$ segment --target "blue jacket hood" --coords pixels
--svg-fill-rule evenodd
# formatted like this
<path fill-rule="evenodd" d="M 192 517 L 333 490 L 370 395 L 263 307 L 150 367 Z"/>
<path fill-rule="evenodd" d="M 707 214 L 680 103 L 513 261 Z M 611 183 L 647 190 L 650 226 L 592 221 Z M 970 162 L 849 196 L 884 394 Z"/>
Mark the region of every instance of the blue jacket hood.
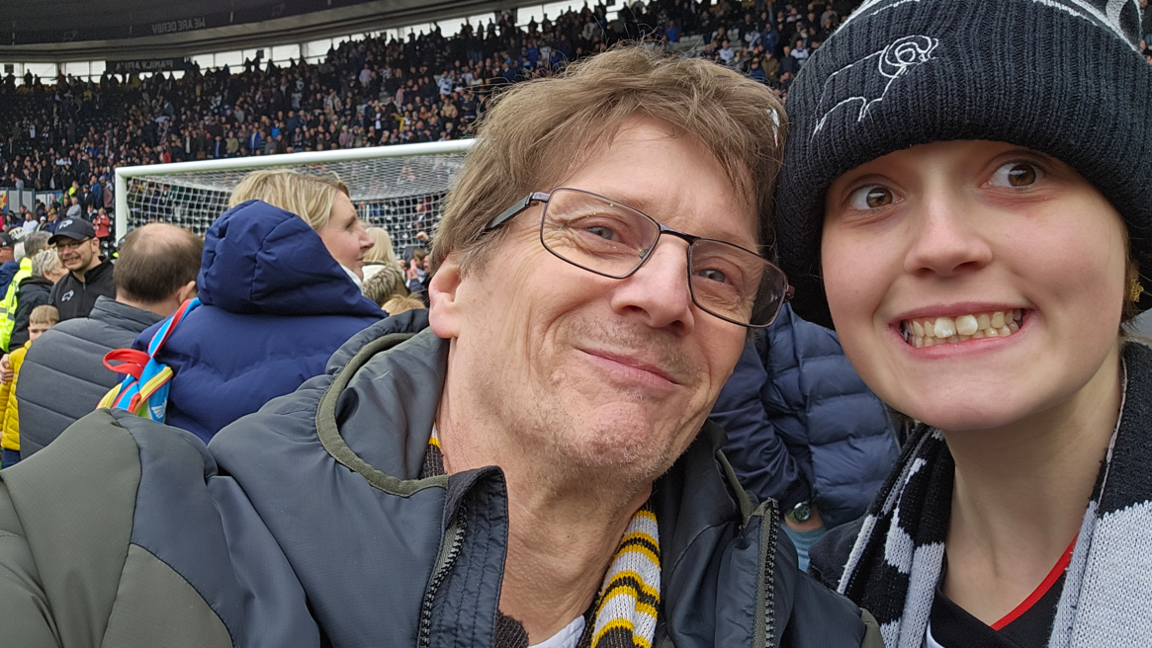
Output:
<path fill-rule="evenodd" d="M 222 214 L 207 231 L 198 282 L 199 296 L 204 304 L 217 306 L 229 312 L 242 314 L 313 315 L 336 314 L 381 316 L 381 308 L 362 295 L 360 290 L 326 249 L 320 237 L 301 217 L 263 202 L 254 200 L 242 203 Z"/>

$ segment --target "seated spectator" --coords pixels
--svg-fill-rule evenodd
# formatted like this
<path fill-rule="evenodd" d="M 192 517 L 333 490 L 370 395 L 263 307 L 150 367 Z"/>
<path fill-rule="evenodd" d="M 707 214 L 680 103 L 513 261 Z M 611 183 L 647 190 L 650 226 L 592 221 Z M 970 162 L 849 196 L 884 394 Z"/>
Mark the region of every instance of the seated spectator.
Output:
<path fill-rule="evenodd" d="M 59 224 L 58 213 L 56 209 L 52 208 L 47 211 L 46 215 L 42 218 L 44 221 L 40 228 L 40 231 L 44 231 L 50 234 L 54 234 Z"/>
<path fill-rule="evenodd" d="M 22 212 L 23 222 L 22 228 L 24 232 L 25 236 L 37 231 L 39 228 L 39 223 L 34 213 L 32 212 Z"/>
<path fill-rule="evenodd" d="M 32 344 L 45 332 L 59 322 L 58 310 L 53 306 L 44 304 L 36 307 L 31 313 L 28 340 L 19 348 L 14 350 L 7 358 L 7 362 L 10 367 L 11 378 L 0 384 L 0 406 L 2 410 L 0 428 L 2 432 L 0 469 L 5 469 L 21 461 L 20 446 L 20 428 L 16 388 L 25 356 Z"/>
<path fill-rule="evenodd" d="M 31 275 L 21 282 L 17 291 L 17 304 L 15 322 L 9 345 L 13 349 L 21 347 L 29 338 L 30 314 L 34 308 L 50 303 L 50 291 L 54 284 L 66 275 L 67 271 L 59 261 L 56 251 L 52 249 L 45 249 L 37 253 L 32 259 Z"/>
<path fill-rule="evenodd" d="M 360 222 L 343 183 L 333 178 L 279 170 L 251 172 L 235 189 L 230 200 L 231 208 L 215 221 L 207 233 L 202 264 L 197 283 L 203 305 L 190 313 L 169 337 L 156 358 L 175 370 L 168 397 L 167 422 L 208 440 L 225 425 L 257 409 L 272 398 L 291 392 L 307 379 L 321 373 L 330 355 L 354 334 L 385 316 L 378 305 L 362 295 L 358 283 L 362 274 L 363 255 L 373 243 Z M 139 335 L 134 346 L 145 349 L 158 325 Z"/>
<path fill-rule="evenodd" d="M 183 229 L 167 224 L 149 224 L 130 231 L 124 240 L 114 272 L 116 291 L 115 300 L 102 296 L 98 298 L 89 316 L 62 322 L 44 335 L 27 354 L 22 372 L 23 377 L 17 390 L 21 420 L 25 422 L 21 448 L 22 458 L 35 453 L 57 437 L 71 423 L 92 411 L 109 389 L 120 383 L 122 376 L 104 366 L 104 354 L 114 349 L 129 347 L 141 331 L 173 313 L 183 301 L 195 295 L 195 279 L 199 269 L 203 243 L 198 237 Z"/>
<path fill-rule="evenodd" d="M 68 206 L 65 215 L 67 219 L 74 219 L 78 220 L 82 218 L 83 212 L 78 196 L 73 195 L 65 201 Z"/>
<path fill-rule="evenodd" d="M 431 276 L 428 265 L 429 254 L 424 248 L 415 247 L 412 252 L 412 257 L 405 270 L 408 283 L 408 288 L 411 293 L 420 295 L 427 304 L 427 291 Z"/>
<path fill-rule="evenodd" d="M 719 59 L 725 64 L 729 63 L 735 57 L 735 51 L 731 48 L 730 43 L 727 39 L 721 40 L 721 45 L 718 51 Z"/>
<path fill-rule="evenodd" d="M 60 222 L 56 231 L 47 242 L 56 248 L 60 261 L 70 273 L 54 284 L 51 294 L 51 303 L 59 309 L 62 321 L 78 317 L 87 317 L 100 296 L 114 298 L 116 290 L 113 277 L 113 263 L 101 256 L 100 243 L 92 224 L 82 218 L 68 218 Z"/>

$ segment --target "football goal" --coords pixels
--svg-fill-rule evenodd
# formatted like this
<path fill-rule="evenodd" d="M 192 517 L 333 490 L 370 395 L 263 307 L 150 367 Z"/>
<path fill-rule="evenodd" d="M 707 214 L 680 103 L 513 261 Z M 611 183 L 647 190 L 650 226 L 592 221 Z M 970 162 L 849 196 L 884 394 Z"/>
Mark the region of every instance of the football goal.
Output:
<path fill-rule="evenodd" d="M 231 191 L 247 173 L 256 169 L 289 168 L 303 173 L 335 175 L 348 185 L 351 199 L 363 221 L 368 225 L 383 227 L 389 232 L 398 253 L 407 245 L 415 243 L 416 232 L 425 231 L 431 235 L 439 220 L 445 194 L 453 185 L 472 140 L 452 141 L 197 161 L 117 168 L 116 173 L 116 238 L 121 237 L 131 229 L 150 222 L 169 222 L 202 235 L 217 217 L 226 210 Z"/>

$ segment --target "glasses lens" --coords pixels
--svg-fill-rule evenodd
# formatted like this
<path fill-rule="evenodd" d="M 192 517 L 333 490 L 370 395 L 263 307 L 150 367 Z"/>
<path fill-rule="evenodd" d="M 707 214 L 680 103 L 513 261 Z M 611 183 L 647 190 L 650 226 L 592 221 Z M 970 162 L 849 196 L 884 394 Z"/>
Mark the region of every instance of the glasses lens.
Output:
<path fill-rule="evenodd" d="M 640 212 L 597 195 L 570 189 L 558 189 L 552 193 L 544 211 L 541 232 L 541 239 L 546 248 L 564 260 L 602 275 L 619 278 L 625 277 L 641 264 L 650 253 L 659 235 L 658 225 Z"/>
<path fill-rule="evenodd" d="M 714 315 L 742 324 L 758 327 L 770 324 L 783 302 L 787 284 L 785 275 L 775 266 L 761 257 L 737 246 L 713 240 L 698 240 L 691 247 L 690 286 L 693 299 L 700 308 Z"/>

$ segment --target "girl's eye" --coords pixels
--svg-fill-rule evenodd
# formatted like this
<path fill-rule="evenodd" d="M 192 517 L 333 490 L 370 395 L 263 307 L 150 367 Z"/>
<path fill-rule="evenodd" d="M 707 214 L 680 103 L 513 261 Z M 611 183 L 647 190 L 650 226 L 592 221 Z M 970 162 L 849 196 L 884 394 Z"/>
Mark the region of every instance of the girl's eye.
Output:
<path fill-rule="evenodd" d="M 853 191 L 849 198 L 850 208 L 863 211 L 877 209 L 892 204 L 895 199 L 893 194 L 890 189 L 880 185 L 869 185 L 857 189 Z"/>
<path fill-rule="evenodd" d="M 1044 171 L 1030 162 L 1012 162 L 1003 165 L 995 171 L 990 181 L 991 185 L 999 187 L 1016 188 L 1026 187 L 1036 184 L 1044 175 Z"/>

